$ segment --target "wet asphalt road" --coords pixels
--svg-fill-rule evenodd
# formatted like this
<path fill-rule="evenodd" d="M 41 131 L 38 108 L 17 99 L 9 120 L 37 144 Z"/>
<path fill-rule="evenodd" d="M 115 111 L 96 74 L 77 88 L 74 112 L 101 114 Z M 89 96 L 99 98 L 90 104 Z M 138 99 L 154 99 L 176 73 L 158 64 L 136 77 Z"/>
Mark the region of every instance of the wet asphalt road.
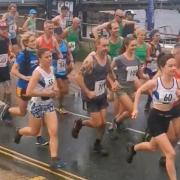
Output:
<path fill-rule="evenodd" d="M 168 179 L 165 170 L 158 166 L 158 162 L 160 155 L 159 153 L 138 153 L 131 165 L 127 164 L 125 159 L 126 155 L 126 145 L 129 141 L 134 142 L 140 141 L 142 136 L 140 133 L 146 129 L 146 116 L 143 111 L 146 98 L 145 95 L 142 99 L 140 106 L 141 113 L 136 121 L 126 121 L 125 126 L 133 130 L 127 130 L 119 133 L 110 134 L 106 131 L 103 143 L 108 150 L 110 154 L 108 157 L 103 157 L 98 155 L 93 152 L 93 145 L 95 138 L 95 130 L 84 127 L 81 131 L 78 139 L 73 139 L 71 136 L 71 130 L 73 125 L 73 121 L 77 118 L 80 118 L 81 115 L 88 116 L 86 112 L 82 110 L 81 98 L 79 96 L 75 96 L 72 93 L 66 97 L 65 104 L 65 108 L 72 113 L 64 116 L 58 114 L 59 124 L 59 138 L 60 148 L 59 155 L 67 164 L 67 165 L 63 172 L 58 171 L 59 175 L 66 171 L 89 180 L 121 180 L 119 179 L 128 180 L 164 180 Z M 36 139 L 33 137 L 22 137 L 21 143 L 18 145 L 13 142 L 16 127 L 22 127 L 28 124 L 27 123 L 28 115 L 22 118 L 17 117 L 13 118 L 13 126 L 8 126 L 1 123 L 0 128 L 0 151 L 2 146 L 4 147 L 41 162 L 40 165 L 36 162 L 30 165 L 15 158 L 11 158 L 7 163 L 11 163 L 15 167 L 19 166 L 28 174 L 32 175 L 32 173 L 43 176 L 50 180 L 63 179 L 63 178 L 68 179 L 68 178 L 75 179 L 79 177 L 66 175 L 61 177 L 48 171 L 48 165 L 43 163 L 49 163 L 48 147 L 42 147 L 35 145 Z M 179 147 L 177 147 L 177 156 L 176 160 L 178 177 L 180 178 L 180 158 Z M 108 110 L 107 120 L 110 122 L 113 116 L 111 104 Z M 48 139 L 47 131 L 45 127 L 43 135 Z M 11 104 L 15 104 L 15 100 L 14 95 L 12 95 L 13 103 Z M 7 157 L 1 153 L 0 159 Z M 118 136 L 118 140 L 114 140 L 113 136 Z M 13 82 L 12 89 L 15 90 L 15 86 Z M 138 132 L 132 132 L 134 130 L 138 130 Z M 2 164 L 6 167 L 5 163 Z M 38 164 L 40 168 L 36 166 Z M 41 168 L 45 166 L 45 169 Z"/>

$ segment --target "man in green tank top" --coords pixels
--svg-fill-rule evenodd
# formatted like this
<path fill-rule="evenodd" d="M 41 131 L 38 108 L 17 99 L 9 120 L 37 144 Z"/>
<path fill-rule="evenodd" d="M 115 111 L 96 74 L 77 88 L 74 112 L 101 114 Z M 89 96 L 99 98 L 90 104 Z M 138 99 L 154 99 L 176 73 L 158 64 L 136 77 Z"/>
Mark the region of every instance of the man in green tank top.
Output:
<path fill-rule="evenodd" d="M 124 18 L 125 16 L 124 12 L 122 10 L 118 9 L 115 11 L 114 18 L 112 21 L 115 22 L 117 22 L 119 26 L 119 36 L 122 36 L 123 32 L 123 29 L 125 25 L 131 24 L 135 24 L 135 22 L 133 21 L 129 21 Z M 106 22 L 102 24 L 97 26 L 92 30 L 93 34 L 95 37 L 96 39 L 98 36 L 99 32 L 103 30 L 104 29 L 108 31 L 108 27 L 109 23 L 112 23 L 110 22 Z"/>
<path fill-rule="evenodd" d="M 76 60 L 77 56 L 79 41 L 79 31 L 80 23 L 80 19 L 76 17 L 74 17 L 72 21 L 72 26 L 69 27 L 64 30 L 63 35 L 63 36 L 67 41 L 72 52 L 74 60 Z"/>

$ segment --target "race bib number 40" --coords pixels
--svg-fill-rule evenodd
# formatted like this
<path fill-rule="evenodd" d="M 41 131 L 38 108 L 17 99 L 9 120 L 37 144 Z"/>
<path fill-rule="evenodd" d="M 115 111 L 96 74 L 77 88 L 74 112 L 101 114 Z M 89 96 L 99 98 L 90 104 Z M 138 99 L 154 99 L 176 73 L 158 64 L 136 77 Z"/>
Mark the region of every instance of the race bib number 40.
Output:
<path fill-rule="evenodd" d="M 8 58 L 8 54 L 1 54 L 0 57 L 0 67 L 6 67 L 7 66 Z"/>
<path fill-rule="evenodd" d="M 127 75 L 127 76 L 126 80 L 129 81 L 134 81 L 135 80 L 138 69 L 138 66 L 128 66 L 130 67 L 126 67 Z"/>
<path fill-rule="evenodd" d="M 95 92 L 96 96 L 99 96 L 105 93 L 106 87 L 106 80 L 99 80 L 101 81 L 96 81 L 95 84 Z"/>

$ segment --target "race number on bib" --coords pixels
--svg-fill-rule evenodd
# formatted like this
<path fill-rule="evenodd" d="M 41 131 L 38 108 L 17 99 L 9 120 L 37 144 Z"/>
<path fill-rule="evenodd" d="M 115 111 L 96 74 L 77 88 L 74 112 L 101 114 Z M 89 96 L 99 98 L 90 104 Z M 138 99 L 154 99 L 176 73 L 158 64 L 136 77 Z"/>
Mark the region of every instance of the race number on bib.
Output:
<path fill-rule="evenodd" d="M 57 72 L 62 72 L 66 71 L 66 63 L 65 59 L 58 59 L 57 62 Z"/>
<path fill-rule="evenodd" d="M 162 92 L 158 95 L 161 96 L 158 98 L 162 101 L 160 102 L 166 103 L 170 103 L 176 100 L 176 98 L 173 92 L 172 93 L 170 92 Z"/>
<path fill-rule="evenodd" d="M 138 66 L 130 66 L 126 68 L 127 72 L 127 76 L 126 80 L 129 81 L 134 81 L 135 80 L 138 69 Z"/>
<path fill-rule="evenodd" d="M 53 85 L 54 81 L 54 78 L 50 77 L 46 77 L 45 80 L 46 87 L 48 87 L 52 85 Z"/>
<path fill-rule="evenodd" d="M 1 54 L 0 57 L 0 67 L 6 67 L 7 66 L 8 58 L 8 54 Z"/>
<path fill-rule="evenodd" d="M 72 52 L 73 51 L 74 51 L 76 47 L 76 46 L 75 42 L 71 41 L 73 42 L 69 42 L 68 44 Z"/>
<path fill-rule="evenodd" d="M 16 25 L 14 24 L 10 25 L 9 26 L 9 32 L 12 33 L 16 32 Z"/>
<path fill-rule="evenodd" d="M 101 81 L 96 81 L 95 84 L 95 92 L 96 96 L 99 96 L 105 93 L 106 85 L 106 80 L 99 80 Z"/>

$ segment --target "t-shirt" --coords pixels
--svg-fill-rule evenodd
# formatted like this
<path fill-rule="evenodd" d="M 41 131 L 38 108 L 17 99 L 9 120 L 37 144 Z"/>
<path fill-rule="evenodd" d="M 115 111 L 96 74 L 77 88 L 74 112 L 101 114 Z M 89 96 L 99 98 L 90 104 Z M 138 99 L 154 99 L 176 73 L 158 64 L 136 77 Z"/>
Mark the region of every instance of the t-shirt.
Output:
<path fill-rule="evenodd" d="M 116 71 L 117 75 L 117 79 L 121 86 L 128 88 L 132 88 L 134 85 L 134 81 L 136 77 L 136 75 L 139 69 L 140 65 L 139 61 L 135 58 L 132 60 L 128 60 L 124 55 L 120 55 L 120 56 L 114 58 L 116 65 L 117 69 Z"/>
<path fill-rule="evenodd" d="M 29 55 L 30 65 L 29 72 L 27 72 L 26 76 L 31 76 L 33 71 L 34 71 L 34 70 L 38 65 L 38 58 L 36 54 L 32 52 L 27 53 L 29 54 L 28 57 Z M 21 73 L 21 71 L 24 67 L 25 56 L 24 52 L 20 52 L 17 56 L 17 58 L 15 62 L 15 63 L 19 65 L 19 70 Z M 17 86 L 23 89 L 26 89 L 28 84 L 28 81 L 26 81 L 22 79 L 18 79 L 17 84 Z M 28 61 L 27 59 L 26 61 Z"/>

